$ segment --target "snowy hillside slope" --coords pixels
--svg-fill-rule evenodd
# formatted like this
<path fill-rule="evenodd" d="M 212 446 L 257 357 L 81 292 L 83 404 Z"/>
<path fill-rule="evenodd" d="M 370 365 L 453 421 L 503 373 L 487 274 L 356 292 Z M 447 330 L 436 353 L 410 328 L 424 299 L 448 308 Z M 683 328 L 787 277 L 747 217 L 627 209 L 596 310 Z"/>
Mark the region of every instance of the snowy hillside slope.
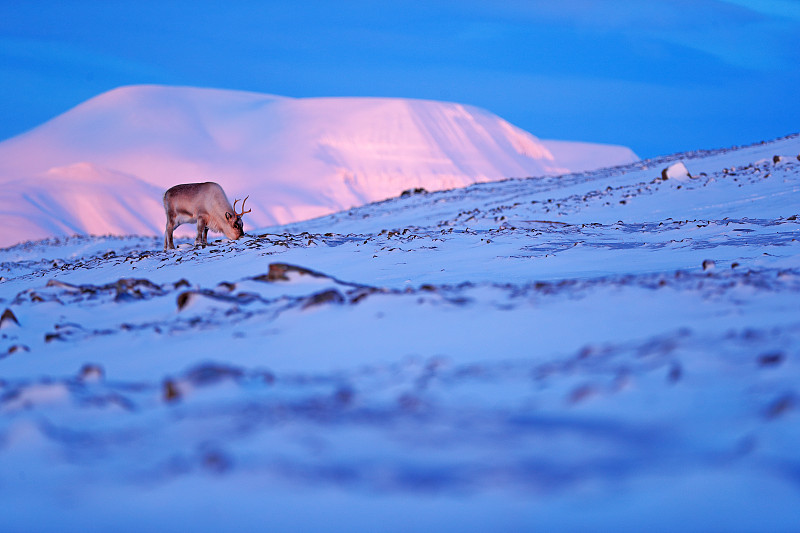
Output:
<path fill-rule="evenodd" d="M 0 494 L 5 529 L 24 531 L 157 530 L 269 530 L 402 531 L 796 531 L 800 518 L 800 200 L 800 135 L 749 147 L 676 155 L 563 177 L 508 180 L 382 201 L 304 222 L 255 230 L 239 242 L 219 238 L 203 249 L 183 240 L 178 250 L 162 252 L 159 237 L 76 237 L 23 244 L 0 251 Z M 681 162 L 692 177 L 663 180 L 661 171 Z"/>
<path fill-rule="evenodd" d="M 2 244 L 7 245 L 21 240 L 41 239 L 57 235 L 92 234 L 114 234 L 121 235 L 146 233 L 153 234 L 163 230 L 164 209 L 158 200 L 164 191 L 132 176 L 99 167 L 90 163 L 77 163 L 66 167 L 55 167 L 38 176 L 3 183 L 0 189 L 0 216 L 5 230 Z"/>
<path fill-rule="evenodd" d="M 218 181 L 232 199 L 249 195 L 253 213 L 245 219 L 249 227 L 303 220 L 399 195 L 404 190 L 421 187 L 433 191 L 504 178 L 551 175 L 628 163 L 638 159 L 627 147 L 558 142 L 555 157 L 546 143 L 484 110 L 454 103 L 382 98 L 317 98 L 297 99 L 245 92 L 176 87 L 134 86 L 114 90 L 92 99 L 22 136 L 0 143 L 0 185 L 13 180 L 15 187 L 6 193 L 0 217 L 14 216 L 17 232 L 0 236 L 0 247 L 46 236 L 81 234 L 154 234 L 162 231 L 163 215 L 151 215 L 161 209 L 161 193 L 178 182 Z M 97 169 L 102 169 L 105 209 L 88 218 L 48 190 L 46 176 L 57 168 L 69 168 L 76 181 L 97 180 Z M 119 173 L 154 187 L 132 187 Z M 28 219 L 28 230 L 16 221 Z"/>

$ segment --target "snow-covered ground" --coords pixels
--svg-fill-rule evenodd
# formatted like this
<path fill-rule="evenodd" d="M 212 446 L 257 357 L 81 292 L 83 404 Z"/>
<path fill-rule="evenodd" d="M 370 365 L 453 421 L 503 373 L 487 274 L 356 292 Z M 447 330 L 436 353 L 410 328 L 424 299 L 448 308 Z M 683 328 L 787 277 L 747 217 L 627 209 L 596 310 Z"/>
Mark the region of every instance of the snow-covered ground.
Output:
<path fill-rule="evenodd" d="M 800 136 L 744 148 L 685 154 L 563 177 L 516 179 L 391 199 L 304 222 L 255 230 L 239 241 L 218 240 L 201 249 L 184 240 L 176 251 L 161 252 L 161 237 L 77 237 L 28 243 L 0 250 L 2 337 L 0 348 L 0 503 L 3 531 L 281 530 L 302 531 L 798 531 L 800 521 Z"/>
<path fill-rule="evenodd" d="M 155 235 L 163 232 L 162 192 L 177 183 L 219 181 L 232 200 L 250 195 L 250 228 L 308 219 L 399 195 L 402 191 L 421 187 L 433 191 L 511 177 L 554 175 L 624 164 L 638 160 L 634 153 L 626 147 L 559 141 L 543 141 L 484 110 L 460 104 L 395 98 L 291 98 L 246 92 L 183 87 L 131 86 L 104 93 L 27 133 L 0 143 L 0 224 L 9 229 L 0 234 L 0 247 L 48 237 L 76 235 Z"/>

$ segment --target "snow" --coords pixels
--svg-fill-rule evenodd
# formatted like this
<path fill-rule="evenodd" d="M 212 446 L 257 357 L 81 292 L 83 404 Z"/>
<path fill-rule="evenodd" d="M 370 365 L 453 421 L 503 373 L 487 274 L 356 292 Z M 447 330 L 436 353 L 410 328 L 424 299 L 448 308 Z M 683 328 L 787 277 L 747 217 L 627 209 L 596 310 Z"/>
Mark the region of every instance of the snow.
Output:
<path fill-rule="evenodd" d="M 662 178 L 678 180 L 679 181 L 686 181 L 692 178 L 692 177 L 688 170 L 683 162 L 677 162 L 664 169 L 662 172 Z"/>
<path fill-rule="evenodd" d="M 747 147 L 689 153 L 556 177 L 514 179 L 393 198 L 306 221 L 253 229 L 243 240 L 214 239 L 203 249 L 182 238 L 176 251 L 162 252 L 160 235 L 50 238 L 0 250 L 0 307 L 15 315 L 0 331 L 0 492 L 4 529 L 31 531 L 182 529 L 405 531 L 412 530 L 795 531 L 800 520 L 800 221 L 800 160 L 772 156 L 800 153 L 800 136 Z M 662 171 L 679 162 L 692 170 L 692 180 L 662 179 Z M 94 163 L 79 174 L 104 184 L 111 170 Z M 49 175 L 52 185 L 74 174 L 71 166 Z M 133 174 L 113 174 L 132 188 L 142 185 Z M 237 104 L 250 110 L 255 104 L 243 94 Z"/>
<path fill-rule="evenodd" d="M 245 92 L 179 87 L 133 86 L 120 88 L 98 96 L 31 131 L 0 144 L 0 219 L 9 230 L 0 237 L 0 247 L 48 237 L 74 235 L 154 235 L 163 232 L 162 192 L 178 183 L 216 181 L 223 186 L 231 200 L 250 195 L 253 212 L 245 218 L 246 229 L 305 220 L 400 195 L 405 190 L 419 188 L 434 191 L 505 178 L 553 175 L 630 163 L 638 159 L 627 147 L 543 141 L 484 110 L 462 104 L 394 98 L 292 98 Z"/>

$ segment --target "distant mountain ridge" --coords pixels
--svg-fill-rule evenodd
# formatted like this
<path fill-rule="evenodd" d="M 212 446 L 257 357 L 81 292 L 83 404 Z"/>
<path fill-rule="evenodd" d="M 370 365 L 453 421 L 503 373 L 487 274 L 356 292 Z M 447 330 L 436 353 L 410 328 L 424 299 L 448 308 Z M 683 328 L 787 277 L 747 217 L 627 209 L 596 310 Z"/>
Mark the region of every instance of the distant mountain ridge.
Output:
<path fill-rule="evenodd" d="M 109 91 L 87 101 L 35 129 L 0 144 L 0 217 L 9 231 L 0 238 L 0 246 L 57 235 L 83 234 L 160 234 L 163 230 L 162 191 L 179 182 L 218 181 L 232 199 L 250 195 L 247 226 L 258 227 L 307 219 L 394 196 L 407 189 L 420 187 L 433 191 L 511 177 L 555 175 L 629 163 L 638 159 L 630 149 L 619 146 L 541 140 L 484 110 L 462 104 L 392 98 L 292 98 L 247 92 L 183 87 L 131 86 Z"/>

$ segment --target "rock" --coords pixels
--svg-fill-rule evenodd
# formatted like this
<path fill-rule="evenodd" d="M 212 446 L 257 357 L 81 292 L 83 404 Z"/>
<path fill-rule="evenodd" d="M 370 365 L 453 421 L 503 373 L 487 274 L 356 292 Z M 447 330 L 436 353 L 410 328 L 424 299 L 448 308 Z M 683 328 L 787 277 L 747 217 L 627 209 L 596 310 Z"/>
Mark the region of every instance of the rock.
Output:
<path fill-rule="evenodd" d="M 671 383 L 676 383 L 681 380 L 683 375 L 683 371 L 682 366 L 678 363 L 673 363 L 670 367 L 667 376 L 668 381 Z"/>
<path fill-rule="evenodd" d="M 100 365 L 88 363 L 83 366 L 80 371 L 78 377 L 80 381 L 85 382 L 97 382 L 101 381 L 104 377 L 104 369 Z"/>
<path fill-rule="evenodd" d="M 403 198 L 408 197 L 414 195 L 423 194 L 427 194 L 428 192 L 425 188 L 419 187 L 411 189 L 405 190 L 401 193 L 400 197 Z"/>
<path fill-rule="evenodd" d="M 0 316 L 0 328 L 13 327 L 19 327 L 20 325 L 18 320 L 15 315 L 10 308 L 6 308 L 4 312 Z"/>
<path fill-rule="evenodd" d="M 186 373 L 186 379 L 191 383 L 198 386 L 202 386 L 214 384 L 220 381 L 227 379 L 237 380 L 243 377 L 244 373 L 241 369 L 230 366 L 222 365 L 211 363 L 206 363 L 193 368 Z"/>
<path fill-rule="evenodd" d="M 330 289 L 316 293 L 308 297 L 305 301 L 302 307 L 304 309 L 328 303 L 339 304 L 344 303 L 345 299 L 337 289 Z"/>
<path fill-rule="evenodd" d="M 202 467 L 216 474 L 222 474 L 228 471 L 232 468 L 232 462 L 227 455 L 217 450 L 206 451 L 202 456 L 201 461 Z"/>
<path fill-rule="evenodd" d="M 785 355 L 781 352 L 775 352 L 771 353 L 766 353 L 761 355 L 757 358 L 757 362 L 759 366 L 764 367 L 774 367 L 779 365 L 784 361 Z"/>
<path fill-rule="evenodd" d="M 163 293 L 162 287 L 147 279 L 121 278 L 112 286 L 116 291 L 115 301 L 121 302 L 122 301 L 140 300 L 154 295 Z"/>
<path fill-rule="evenodd" d="M 30 352 L 30 348 L 25 345 L 17 344 L 11 346 L 6 353 L 0 353 L 0 360 L 11 355 L 18 352 Z M 0 379 L 0 384 L 2 381 Z"/>
<path fill-rule="evenodd" d="M 174 381 L 168 379 L 164 381 L 162 389 L 163 394 L 163 398 L 165 402 L 174 402 L 180 399 L 181 394 L 177 386 Z"/>
<path fill-rule="evenodd" d="M 778 418 L 790 411 L 795 407 L 796 401 L 794 395 L 790 393 L 787 393 L 775 399 L 767 408 L 765 412 L 765 417 L 770 420 Z"/>
<path fill-rule="evenodd" d="M 232 293 L 236 288 L 236 284 L 231 282 L 227 282 L 223 281 L 223 282 L 218 283 L 217 288 L 219 291 L 223 291 L 227 293 Z"/>
<path fill-rule="evenodd" d="M 251 278 L 257 281 L 265 281 L 269 282 L 280 281 L 290 281 L 288 274 L 295 273 L 302 275 L 308 275 L 314 277 L 325 277 L 324 275 L 305 268 L 293 265 L 281 263 L 271 263 L 267 274 Z"/>
<path fill-rule="evenodd" d="M 179 294 L 177 298 L 177 306 L 179 311 L 183 310 L 196 300 L 198 294 L 194 291 L 186 291 Z"/>
<path fill-rule="evenodd" d="M 190 287 L 191 283 L 187 280 L 183 278 L 173 284 L 173 289 L 178 289 L 184 287 Z"/>

